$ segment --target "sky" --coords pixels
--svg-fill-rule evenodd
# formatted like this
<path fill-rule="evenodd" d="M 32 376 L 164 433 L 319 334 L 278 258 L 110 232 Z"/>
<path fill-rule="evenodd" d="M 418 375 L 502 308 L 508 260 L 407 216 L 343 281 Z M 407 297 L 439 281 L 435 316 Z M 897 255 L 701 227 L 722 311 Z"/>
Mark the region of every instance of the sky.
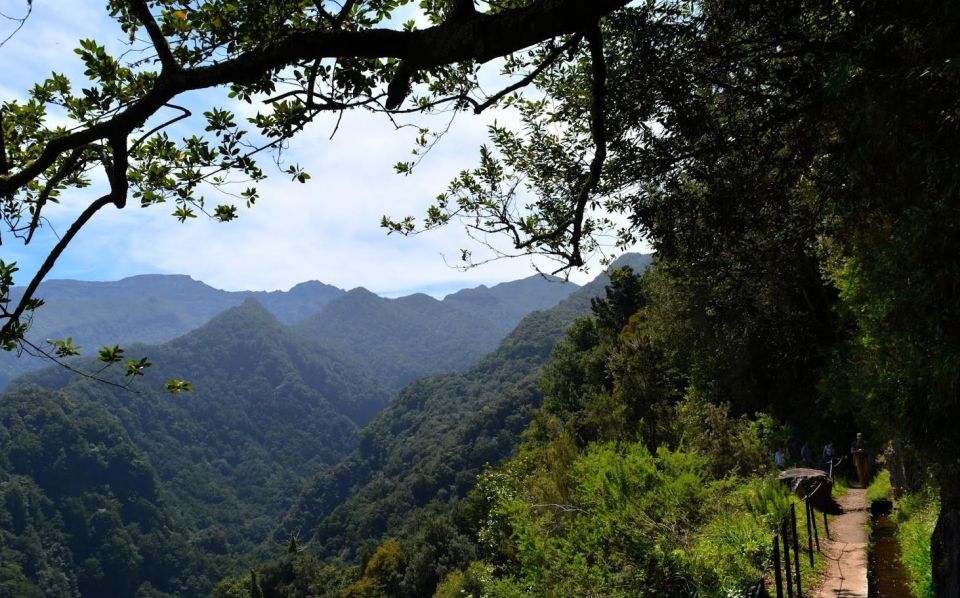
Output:
<path fill-rule="evenodd" d="M 266 159 L 260 164 L 271 178 L 259 185 L 261 199 L 232 223 L 220 223 L 201 217 L 181 224 L 169 215 L 173 208 L 168 204 L 142 209 L 132 200 L 123 211 L 107 206 L 81 231 L 47 279 L 114 280 L 142 273 L 187 274 L 215 287 L 228 290 L 285 290 L 302 281 L 317 280 L 346 289 L 362 286 L 388 297 L 420 292 L 441 296 L 458 289 L 517 279 L 536 274 L 536 266 L 550 272 L 553 262 L 525 257 L 499 260 L 464 271 L 457 269 L 460 248 L 469 248 L 481 259 L 485 248 L 470 239 L 457 224 L 412 237 L 389 236 L 379 225 L 381 217 L 421 216 L 434 198 L 459 171 L 476 165 L 479 147 L 486 141 L 486 128 L 494 119 L 509 123 L 512 115 L 491 110 L 480 116 L 460 114 L 447 134 L 409 177 L 395 174 L 394 163 L 409 160 L 415 132 L 412 128 L 396 130 L 384 116 L 355 111 L 345 114 L 335 137 L 329 139 L 335 123 L 329 119 L 318 121 L 294 140 L 286 158 L 303 166 L 312 177 L 306 184 L 293 183 Z M 81 62 L 73 51 L 80 38 L 95 38 L 109 48 L 119 48 L 124 35 L 103 9 L 106 0 L 33 0 L 33 12 L 21 30 L 0 49 L 0 102 L 25 97 L 25 91 L 54 71 L 83 80 Z M 63 232 L 82 207 L 98 196 L 97 189 L 68 192 L 56 212 L 50 212 L 51 225 L 27 247 L 5 237 L 0 253 L 3 262 L 16 261 L 21 271 L 14 280 L 24 285 L 46 255 L 58 232 Z M 183 101 L 198 115 L 212 103 L 237 110 L 240 115 L 250 107 L 230 104 L 223 89 L 192 94 Z M 23 14 L 26 0 L 0 0 L 0 12 L 7 15 Z M 589 265 L 589 272 L 572 272 L 571 281 L 584 283 L 602 270 L 598 256 Z M 450 118 L 440 114 L 425 121 L 428 126 L 441 130 Z M 0 40 L 13 31 L 14 23 L 0 18 Z M 185 135 L 192 125 L 204 126 L 196 116 L 177 132 Z M 208 202 L 222 201 L 210 193 Z M 421 116 L 408 122 L 425 122 Z"/>

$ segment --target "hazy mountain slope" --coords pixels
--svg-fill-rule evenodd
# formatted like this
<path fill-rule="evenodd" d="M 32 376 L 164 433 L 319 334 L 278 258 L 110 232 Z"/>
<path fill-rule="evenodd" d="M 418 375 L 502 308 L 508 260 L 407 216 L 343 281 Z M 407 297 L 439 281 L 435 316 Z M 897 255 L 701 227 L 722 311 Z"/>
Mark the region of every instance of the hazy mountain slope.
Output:
<path fill-rule="evenodd" d="M 531 312 L 551 308 L 577 289 L 579 285 L 567 283 L 555 276 L 535 275 L 523 279 L 501 283 L 491 287 L 481 286 L 468 289 L 464 289 L 446 296 L 441 303 L 461 306 L 465 309 L 471 310 L 503 327 L 503 335 L 508 332 L 525 316 Z"/>
<path fill-rule="evenodd" d="M 47 303 L 36 311 L 27 339 L 44 348 L 46 339 L 72 336 L 77 344 L 92 352 L 104 344 L 139 342 L 160 343 L 184 334 L 206 322 L 215 315 L 252 297 L 260 301 L 282 322 L 291 323 L 319 311 L 328 301 L 344 293 L 340 289 L 317 282 L 303 283 L 286 292 L 221 291 L 184 275 L 140 275 L 113 282 L 91 282 L 68 280 L 53 280 L 42 283 L 37 294 Z M 0 388 L 18 374 L 50 365 L 47 360 L 24 355 L 18 359 L 15 354 L 1 353 L 0 358 Z M 19 297 L 20 291 L 16 288 L 12 295 L 14 300 Z"/>
<path fill-rule="evenodd" d="M 176 497 L 177 506 L 197 528 L 222 528 L 235 553 L 244 554 L 264 539 L 296 494 L 305 477 L 337 461 L 355 445 L 355 419 L 361 423 L 382 408 L 388 396 L 362 371 L 355 371 L 324 349 L 304 343 L 254 300 L 248 300 L 187 335 L 161 346 L 133 347 L 131 355 L 147 354 L 156 365 L 134 393 L 87 380 L 76 380 L 60 367 L 29 374 L 21 380 L 51 386 L 63 385 L 68 394 L 101 407 L 117 417 L 134 443 L 150 457 L 165 487 Z M 160 386 L 171 375 L 191 380 L 195 392 L 171 397 Z"/>
<path fill-rule="evenodd" d="M 277 539 L 298 531 L 310 538 L 323 554 L 350 557 L 365 544 L 370 545 L 398 528 L 414 509 L 436 499 L 443 501 L 462 495 L 471 488 L 475 477 L 485 463 L 497 462 L 510 455 L 528 423 L 531 410 L 541 401 L 537 385 L 540 369 L 572 320 L 589 311 L 591 298 L 602 294 L 608 277 L 602 275 L 551 309 L 530 314 L 500 343 L 499 348 L 463 373 L 434 376 L 410 384 L 360 435 L 360 446 L 337 466 L 321 473 L 309 482 L 285 518 Z M 637 271 L 649 264 L 649 256 L 631 255 L 619 259 L 616 265 L 630 265 Z"/>
<path fill-rule="evenodd" d="M 524 315 L 534 310 L 549 308 L 576 289 L 576 285 L 564 284 L 536 276 L 490 288 L 482 287 L 461 291 L 440 301 L 422 294 L 392 299 L 382 298 L 362 288 L 354 289 L 332 301 L 316 315 L 298 324 L 297 328 L 305 337 L 315 339 L 356 363 L 366 365 L 394 389 L 425 375 L 464 369 L 493 349 Z"/>
<path fill-rule="evenodd" d="M 386 300 L 360 287 L 349 293 L 316 281 L 302 283 L 286 291 L 221 291 L 184 275 L 140 275 L 113 282 L 54 280 L 42 283 L 37 295 L 48 302 L 35 313 L 28 339 L 45 349 L 47 339 L 70 337 L 90 354 L 104 344 L 161 343 L 189 332 L 223 311 L 253 297 L 286 325 L 304 321 L 305 337 L 323 338 L 327 345 L 362 367 L 373 369 L 388 379 L 393 390 L 422 375 L 465 368 L 490 350 L 528 312 L 553 306 L 577 286 L 561 284 L 556 278 L 536 276 L 494 286 L 463 290 L 439 301 L 422 294 Z M 49 361 L 35 356 L 0 353 L 0 389 L 18 374 L 48 366 Z M 326 305 L 339 297 L 341 301 L 324 316 L 316 316 Z"/>
<path fill-rule="evenodd" d="M 292 324 L 308 317 L 318 312 L 330 301 L 344 294 L 343 290 L 318 281 L 308 281 L 296 285 L 288 291 L 242 291 L 234 294 L 255 299 L 282 322 Z"/>

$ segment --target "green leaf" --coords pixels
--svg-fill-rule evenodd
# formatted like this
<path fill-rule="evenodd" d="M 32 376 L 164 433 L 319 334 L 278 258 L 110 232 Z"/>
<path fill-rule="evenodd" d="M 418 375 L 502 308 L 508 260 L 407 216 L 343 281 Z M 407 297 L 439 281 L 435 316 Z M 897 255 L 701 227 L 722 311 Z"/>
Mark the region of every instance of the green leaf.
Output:
<path fill-rule="evenodd" d="M 145 372 L 145 369 L 151 367 L 152 365 L 146 357 L 136 360 L 131 359 L 126 362 L 126 371 L 125 376 L 130 377 L 143 376 Z"/>
<path fill-rule="evenodd" d="M 47 343 L 53 346 L 56 357 L 64 358 L 79 355 L 81 347 L 74 344 L 71 336 L 64 339 L 48 339 Z"/>
<path fill-rule="evenodd" d="M 117 345 L 112 346 L 114 347 L 105 346 L 100 349 L 98 355 L 98 360 L 108 364 L 119 363 L 123 358 L 124 350 Z"/>
<path fill-rule="evenodd" d="M 176 209 L 172 215 L 178 219 L 181 223 L 185 222 L 189 218 L 196 218 L 196 215 L 193 209 L 187 206 L 180 205 Z"/>
<path fill-rule="evenodd" d="M 216 220 L 223 222 L 228 222 L 236 218 L 237 214 L 237 207 L 230 205 L 218 205 L 215 209 L 213 216 Z"/>
<path fill-rule="evenodd" d="M 165 387 L 168 392 L 173 395 L 178 395 L 182 392 L 192 392 L 193 390 L 192 384 L 186 381 L 179 379 L 171 379 L 165 382 Z"/>

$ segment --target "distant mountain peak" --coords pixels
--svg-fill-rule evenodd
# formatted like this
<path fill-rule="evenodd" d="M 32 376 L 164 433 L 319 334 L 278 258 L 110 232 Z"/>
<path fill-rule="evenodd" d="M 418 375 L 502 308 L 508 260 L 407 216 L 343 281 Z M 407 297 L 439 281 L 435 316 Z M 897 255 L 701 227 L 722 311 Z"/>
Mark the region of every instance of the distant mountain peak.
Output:
<path fill-rule="evenodd" d="M 332 285 L 327 284 L 317 280 L 303 281 L 295 285 L 287 292 L 290 293 L 305 291 L 309 290 L 318 291 L 328 290 L 341 293 L 345 292 L 341 289 Z"/>
<path fill-rule="evenodd" d="M 635 270 L 641 271 L 652 262 L 653 254 L 648 254 L 631 252 L 622 254 L 613 261 L 608 270 L 625 266 L 629 266 Z"/>
<path fill-rule="evenodd" d="M 252 297 L 248 297 L 240 304 L 229 308 L 211 319 L 211 323 L 221 320 L 228 320 L 237 318 L 254 319 L 258 319 L 267 322 L 282 325 L 279 319 L 273 314 L 259 301 Z"/>
<path fill-rule="evenodd" d="M 350 289 L 345 293 L 349 295 L 360 296 L 374 296 L 378 297 L 380 296 L 364 287 L 361 286 Z"/>

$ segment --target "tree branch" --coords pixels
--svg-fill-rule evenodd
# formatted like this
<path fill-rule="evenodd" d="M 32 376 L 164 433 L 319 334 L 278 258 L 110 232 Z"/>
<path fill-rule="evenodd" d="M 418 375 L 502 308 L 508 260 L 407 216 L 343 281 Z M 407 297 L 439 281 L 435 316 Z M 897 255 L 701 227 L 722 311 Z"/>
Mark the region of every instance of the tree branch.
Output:
<path fill-rule="evenodd" d="M 335 21 L 333 17 L 326 10 L 323 6 L 323 0 L 314 0 L 313 3 L 317 11 L 319 16 L 326 21 L 332 26 L 335 26 Z"/>
<path fill-rule="evenodd" d="M 8 174 L 11 166 L 7 161 L 6 148 L 6 142 L 4 128 L 4 110 L 0 108 L 0 176 L 4 176 Z"/>
<path fill-rule="evenodd" d="M 546 40 L 581 30 L 583 22 L 592 22 L 627 4 L 629 0 L 595 0 L 591 2 L 576 0 L 544 0 L 530 5 L 491 15 L 480 13 L 465 21 L 450 21 L 424 30 L 408 31 L 377 29 L 358 31 L 297 31 L 254 51 L 250 51 L 223 62 L 201 67 L 162 72 L 151 90 L 109 119 L 50 141 L 37 159 L 12 174 L 0 175 L 0 196 L 14 192 L 48 168 L 61 153 L 120 133 L 127 134 L 139 127 L 164 104 L 183 92 L 236 83 L 242 84 L 253 82 L 266 73 L 298 61 L 347 56 L 362 58 L 398 58 L 426 68 L 470 60 L 482 62 L 517 51 Z"/>
<path fill-rule="evenodd" d="M 474 113 L 479 114 L 496 103 L 505 96 L 528 85 L 566 51 L 575 47 L 582 40 L 582 35 L 576 35 L 566 43 L 552 51 L 534 70 L 517 82 L 503 89 L 483 102 L 475 105 Z"/>
<path fill-rule="evenodd" d="M 6 339 L 10 338 L 12 331 L 35 293 L 40 283 L 51 270 L 60 256 L 82 227 L 92 218 L 95 213 L 107 205 L 116 203 L 112 192 L 99 198 L 88 206 L 72 224 L 64 236 L 58 241 L 28 285 L 17 305 L 7 321 L 0 330 L 0 338 Z"/>
<path fill-rule="evenodd" d="M 342 26 L 346 19 L 349 15 L 353 8 L 356 3 L 356 0 L 347 0 L 342 7 L 335 20 L 335 26 L 338 30 Z"/>
<path fill-rule="evenodd" d="M 582 236 L 582 228 L 585 210 L 590 194 L 599 184 L 607 151 L 607 140 L 605 116 L 606 88 L 606 65 L 603 50 L 603 40 L 599 24 L 595 24 L 587 33 L 586 37 L 589 44 L 592 63 L 592 81 L 591 130 L 595 146 L 595 150 L 588 177 L 584 182 L 577 197 L 573 225 L 571 261 L 576 267 L 584 264 L 580 251 L 580 243 Z"/>
<path fill-rule="evenodd" d="M 111 195 L 114 203 L 118 209 L 124 208 L 126 204 L 128 185 L 127 172 L 129 164 L 129 150 L 127 144 L 127 138 L 126 134 L 116 134 L 110 138 L 109 142 L 113 153 L 112 168 L 109 169 L 108 176 L 111 187 Z"/>
<path fill-rule="evenodd" d="M 25 338 L 19 340 L 36 352 L 35 355 L 49 360 L 70 372 L 91 380 L 128 391 L 134 393 L 138 393 L 129 386 L 117 383 L 100 377 L 98 374 L 104 371 L 103 367 L 98 373 L 94 374 L 80 370 L 47 351 Z M 28 355 L 32 352 L 27 350 Z"/>
<path fill-rule="evenodd" d="M 133 13 L 143 25 L 146 30 L 157 53 L 163 69 L 175 70 L 180 68 L 174 57 L 166 38 L 161 31 L 159 26 L 153 16 L 145 0 L 129 0 L 130 9 Z"/>
<path fill-rule="evenodd" d="M 408 60 L 402 60 L 398 65 L 393 77 L 388 86 L 387 97 L 384 105 L 387 110 L 394 110 L 400 107 L 403 101 L 410 92 L 412 76 L 416 73 L 417 69 Z"/>
<path fill-rule="evenodd" d="M 165 106 L 176 109 L 181 111 L 181 114 L 166 121 L 156 126 L 139 137 L 130 147 L 130 151 L 134 150 L 142 143 L 152 135 L 157 132 L 179 121 L 190 117 L 193 113 L 188 109 L 178 105 L 167 103 Z"/>
<path fill-rule="evenodd" d="M 10 20 L 17 21 L 18 24 L 14 31 L 10 33 L 7 37 L 0 41 L 0 48 L 11 39 L 21 30 L 32 13 L 32 0 L 27 0 L 27 13 L 22 17 L 10 17 L 4 16 Z"/>
<path fill-rule="evenodd" d="M 448 19 L 453 20 L 462 20 L 471 18 L 478 13 L 477 12 L 474 4 L 474 0 L 455 0 Z"/>
<path fill-rule="evenodd" d="M 100 209 L 112 203 L 119 209 L 125 207 L 128 184 L 127 178 L 128 154 L 126 135 L 116 135 L 109 140 L 113 156 L 112 161 L 104 154 L 102 158 L 111 188 L 110 192 L 102 196 L 90 204 L 71 225 L 64 236 L 60 238 L 26 288 L 17 305 L 0 331 L 0 339 L 11 339 L 13 329 L 17 325 L 27 306 L 31 301 L 39 285 L 53 267 L 60 256 L 73 239 L 86 224 Z"/>
<path fill-rule="evenodd" d="M 58 170 L 49 180 L 39 195 L 33 211 L 32 217 L 24 243 L 26 245 L 30 243 L 34 234 L 38 227 L 42 209 L 49 198 L 50 194 L 73 170 L 83 152 L 86 148 L 82 147 L 76 149 L 71 152 Z"/>

